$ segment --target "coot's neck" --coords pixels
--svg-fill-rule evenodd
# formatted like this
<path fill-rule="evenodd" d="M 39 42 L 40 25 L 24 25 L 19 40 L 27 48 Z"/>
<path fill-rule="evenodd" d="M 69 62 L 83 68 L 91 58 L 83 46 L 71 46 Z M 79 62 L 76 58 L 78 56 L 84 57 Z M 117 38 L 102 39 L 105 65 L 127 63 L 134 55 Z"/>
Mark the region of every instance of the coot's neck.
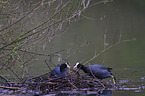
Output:
<path fill-rule="evenodd" d="M 90 72 L 88 68 L 88 67 L 85 66 L 81 64 L 80 70 L 81 68 L 85 73 L 89 73 Z"/>
<path fill-rule="evenodd" d="M 60 67 L 60 72 L 64 72 L 66 67 L 66 66 L 65 62 L 64 64 L 61 64 Z"/>

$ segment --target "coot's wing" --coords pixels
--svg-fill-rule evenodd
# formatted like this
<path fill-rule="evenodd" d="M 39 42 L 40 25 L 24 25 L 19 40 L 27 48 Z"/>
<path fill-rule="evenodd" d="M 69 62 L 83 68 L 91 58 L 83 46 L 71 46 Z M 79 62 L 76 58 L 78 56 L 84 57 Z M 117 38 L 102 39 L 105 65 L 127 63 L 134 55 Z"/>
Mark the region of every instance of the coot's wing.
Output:
<path fill-rule="evenodd" d="M 112 68 L 104 67 L 106 66 L 99 65 L 95 64 L 97 65 L 90 65 L 92 69 L 93 68 L 95 70 L 109 70 L 107 71 L 111 72 Z"/>
<path fill-rule="evenodd" d="M 64 77 L 69 75 L 68 71 L 65 69 L 59 74 L 61 76 L 59 77 Z"/>
<path fill-rule="evenodd" d="M 58 64 L 56 68 L 54 68 L 51 72 L 51 76 L 58 77 L 60 72 L 60 65 Z"/>
<path fill-rule="evenodd" d="M 107 70 L 108 68 L 101 65 L 94 64 L 96 65 L 88 65 L 87 67 L 92 70 L 92 71 L 96 73 L 97 72 L 101 72 L 101 70 Z"/>
<path fill-rule="evenodd" d="M 56 77 L 64 77 L 69 75 L 69 74 L 65 68 L 61 73 L 60 69 L 60 65 L 59 65 L 51 71 L 51 76 Z"/>
<path fill-rule="evenodd" d="M 111 74 L 108 70 L 108 68 L 101 65 L 96 65 L 98 64 L 94 65 L 90 65 L 89 66 L 88 65 L 89 69 L 91 69 L 90 74 L 91 76 L 93 72 L 93 74 L 94 76 L 99 79 L 103 79 L 111 76 Z M 92 70 L 92 73 L 91 72 Z"/>

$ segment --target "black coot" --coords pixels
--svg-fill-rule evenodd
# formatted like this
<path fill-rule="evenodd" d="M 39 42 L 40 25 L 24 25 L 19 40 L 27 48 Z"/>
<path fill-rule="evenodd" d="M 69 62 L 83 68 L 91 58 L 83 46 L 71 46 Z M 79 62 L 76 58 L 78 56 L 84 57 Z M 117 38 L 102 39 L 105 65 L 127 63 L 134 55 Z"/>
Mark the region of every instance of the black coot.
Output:
<path fill-rule="evenodd" d="M 69 74 L 65 68 L 70 68 L 70 66 L 66 63 L 64 63 L 60 65 L 58 64 L 56 68 L 54 68 L 51 72 L 51 77 L 55 78 L 60 77 L 64 77 L 69 75 Z"/>
<path fill-rule="evenodd" d="M 80 63 L 76 63 L 76 66 L 75 64 L 74 68 L 78 68 L 82 69 L 86 74 L 87 72 L 90 76 L 94 77 L 94 76 L 98 79 L 102 79 L 100 80 L 110 77 L 114 78 L 113 79 L 114 84 L 116 84 L 116 79 L 113 75 L 111 71 L 112 69 L 113 68 L 108 68 L 101 65 L 96 65 L 98 64 L 93 65 L 85 66 Z"/>

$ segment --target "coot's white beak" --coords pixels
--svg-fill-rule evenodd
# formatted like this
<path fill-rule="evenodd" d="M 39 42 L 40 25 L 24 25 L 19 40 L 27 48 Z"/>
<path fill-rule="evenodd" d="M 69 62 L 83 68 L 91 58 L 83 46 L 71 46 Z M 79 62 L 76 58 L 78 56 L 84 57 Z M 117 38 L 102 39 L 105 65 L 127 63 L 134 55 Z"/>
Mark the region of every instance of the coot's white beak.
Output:
<path fill-rule="evenodd" d="M 79 63 L 78 61 L 74 67 L 73 66 L 74 69 L 77 68 L 77 67 Z"/>
<path fill-rule="evenodd" d="M 66 63 L 68 69 L 69 68 L 70 70 L 70 65 L 69 67 L 68 63 Z"/>

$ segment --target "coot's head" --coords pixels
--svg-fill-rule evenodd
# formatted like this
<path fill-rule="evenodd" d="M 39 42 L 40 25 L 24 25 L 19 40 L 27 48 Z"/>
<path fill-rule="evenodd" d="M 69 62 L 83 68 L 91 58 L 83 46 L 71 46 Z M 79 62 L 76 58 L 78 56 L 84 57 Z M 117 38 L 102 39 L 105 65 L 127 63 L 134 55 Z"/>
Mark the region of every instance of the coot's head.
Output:
<path fill-rule="evenodd" d="M 64 68 L 69 68 L 71 67 L 67 64 L 69 63 L 64 63 L 60 65 L 60 71 L 62 71 L 66 69 Z"/>
<path fill-rule="evenodd" d="M 74 65 L 74 69 L 77 68 L 81 68 L 82 64 L 78 62 L 77 62 L 75 66 Z"/>

